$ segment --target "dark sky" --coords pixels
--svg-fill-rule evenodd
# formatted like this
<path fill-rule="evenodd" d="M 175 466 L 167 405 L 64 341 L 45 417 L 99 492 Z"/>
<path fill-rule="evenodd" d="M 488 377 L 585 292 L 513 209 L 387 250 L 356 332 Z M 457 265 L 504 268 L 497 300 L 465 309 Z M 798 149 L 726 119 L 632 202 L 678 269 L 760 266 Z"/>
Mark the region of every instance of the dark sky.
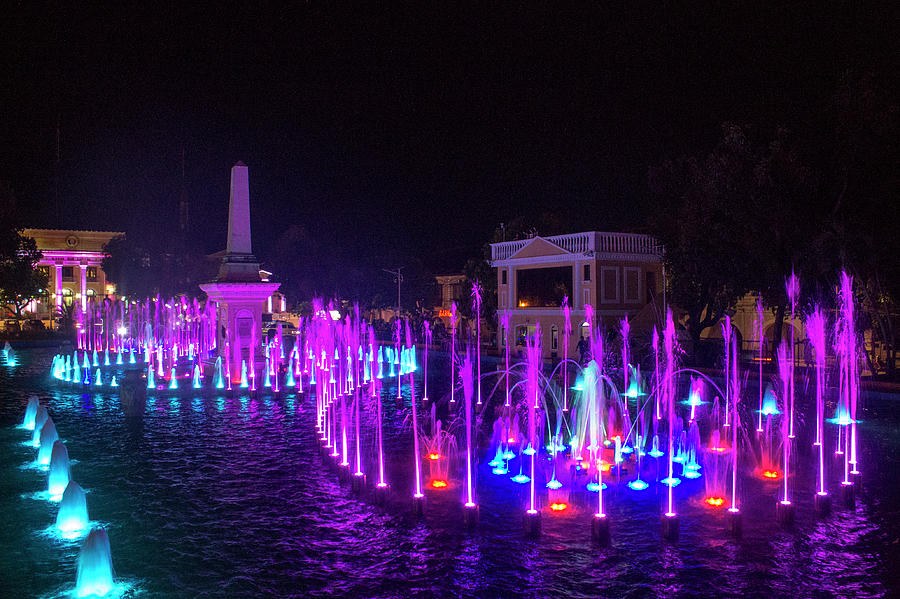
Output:
<path fill-rule="evenodd" d="M 240 159 L 250 167 L 255 251 L 268 258 L 277 237 L 293 222 L 357 252 L 381 252 L 385 247 L 422 255 L 435 270 L 455 270 L 486 241 L 497 224 L 529 211 L 548 211 L 575 217 L 583 228 L 632 229 L 641 225 L 639 204 L 649 164 L 710 147 L 723 121 L 753 122 L 765 126 L 799 123 L 823 106 L 846 69 L 870 69 L 894 78 L 899 54 L 897 9 L 891 4 L 820 3 L 622 3 L 629 8 L 563 11 L 551 4 L 525 3 L 487 10 L 447 3 L 367 11 L 334 9 L 329 2 L 311 2 L 287 11 L 257 8 L 251 3 L 213 9 L 150 2 L 122 8 L 46 8 L 23 2 L 4 13 L 0 45 L 5 66 L 0 88 L 0 179 L 12 186 L 30 224 L 127 230 L 130 235 L 167 235 L 175 232 L 183 150 L 193 229 L 207 251 L 224 248 L 229 167 Z M 54 169 L 57 119 L 61 128 L 59 181 L 60 215 L 54 215 Z"/>

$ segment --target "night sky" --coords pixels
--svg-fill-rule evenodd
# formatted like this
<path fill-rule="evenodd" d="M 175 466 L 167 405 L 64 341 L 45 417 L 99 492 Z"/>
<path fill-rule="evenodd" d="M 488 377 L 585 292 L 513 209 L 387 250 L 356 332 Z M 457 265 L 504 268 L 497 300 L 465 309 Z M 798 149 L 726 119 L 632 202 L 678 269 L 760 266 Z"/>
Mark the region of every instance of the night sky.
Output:
<path fill-rule="evenodd" d="M 297 223 L 354 253 L 419 255 L 436 271 L 455 271 L 486 242 L 497 225 L 522 214 L 544 211 L 564 215 L 581 229 L 641 230 L 647 168 L 663 159 L 710 149 L 724 121 L 799 126 L 824 104 L 847 69 L 873 70 L 895 91 L 899 24 L 895 5 L 743 3 L 626 3 L 628 8 L 585 12 L 529 3 L 487 11 L 454 4 L 412 5 L 369 12 L 337 9 L 316 1 L 287 11 L 256 8 L 251 2 L 212 11 L 173 3 L 142 3 L 130 8 L 45 8 L 23 2 L 4 13 L 0 42 L 5 69 L 0 88 L 0 179 L 14 190 L 26 225 L 124 230 L 135 236 L 173 234 L 182 182 L 182 152 L 193 231 L 207 252 L 224 248 L 229 169 L 239 159 L 250 167 L 255 252 L 265 259 L 288 226 Z M 60 122 L 59 215 L 55 213 L 56 122 Z"/>

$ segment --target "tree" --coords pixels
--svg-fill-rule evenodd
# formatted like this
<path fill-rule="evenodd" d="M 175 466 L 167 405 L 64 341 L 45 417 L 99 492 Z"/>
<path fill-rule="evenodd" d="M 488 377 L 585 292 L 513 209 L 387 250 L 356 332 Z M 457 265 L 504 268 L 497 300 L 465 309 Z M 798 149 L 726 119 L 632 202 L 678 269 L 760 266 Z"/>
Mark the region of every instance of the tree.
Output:
<path fill-rule="evenodd" d="M 149 239 L 137 241 L 130 237 L 116 236 L 104 245 L 105 256 L 102 262 L 102 267 L 108 279 L 117 285 L 117 293 L 122 296 L 134 298 L 146 298 L 159 294 L 165 297 L 182 294 L 197 296 L 202 294 L 198 285 L 214 278 L 217 266 L 196 248 L 182 244 L 175 252 L 170 251 L 164 239 Z"/>
<path fill-rule="evenodd" d="M 877 375 L 881 370 L 889 379 L 897 378 L 896 363 L 900 322 L 900 238 L 896 233 L 896 224 L 900 220 L 900 102 L 871 72 L 848 72 L 844 76 L 829 105 L 819 145 L 830 150 L 822 159 L 826 167 L 825 194 L 830 206 L 830 233 L 841 265 L 854 276 L 855 291 L 860 301 L 862 325 L 871 327 L 873 343 L 865 344 L 870 367 Z M 884 363 L 880 364 L 879 355 L 883 351 Z"/>
<path fill-rule="evenodd" d="M 746 203 L 749 213 L 742 227 L 741 247 L 745 256 L 752 257 L 754 267 L 749 273 L 748 286 L 761 293 L 764 303 L 775 312 L 774 341 L 776 348 L 782 341 L 784 317 L 789 313 L 790 305 L 786 290 L 786 277 L 794 272 L 801 278 L 801 307 L 808 300 L 816 298 L 828 278 L 833 276 L 834 269 L 827 250 L 828 238 L 825 222 L 827 211 L 821 199 L 818 172 L 805 164 L 788 131 L 779 128 L 771 142 L 754 146 L 748 155 L 754 175 L 747 190 Z"/>
<path fill-rule="evenodd" d="M 751 216 L 746 210 L 748 195 L 753 190 L 754 162 L 748 141 L 738 126 L 724 125 L 722 140 L 709 155 L 667 161 L 649 171 L 649 186 L 651 193 L 650 225 L 653 233 L 664 244 L 667 279 L 671 301 L 688 314 L 687 329 L 695 348 L 703 330 L 716 324 L 735 303 L 750 290 L 749 260 L 740 243 L 741 229 Z"/>
<path fill-rule="evenodd" d="M 24 310 L 29 303 L 43 294 L 48 282 L 48 275 L 34 267 L 42 256 L 33 238 L 22 236 L 20 230 L 9 229 L 0 233 L 0 292 L 0 305 L 10 306 L 10 315 L 17 320 L 24 319 Z"/>

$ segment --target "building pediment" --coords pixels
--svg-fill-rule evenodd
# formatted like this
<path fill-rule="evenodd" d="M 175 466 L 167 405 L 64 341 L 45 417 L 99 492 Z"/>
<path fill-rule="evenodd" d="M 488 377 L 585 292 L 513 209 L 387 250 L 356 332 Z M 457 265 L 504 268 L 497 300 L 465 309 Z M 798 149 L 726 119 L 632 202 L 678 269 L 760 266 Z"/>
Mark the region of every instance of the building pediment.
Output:
<path fill-rule="evenodd" d="M 537 236 L 532 239 L 522 248 L 510 257 L 510 259 L 517 259 L 570 254 L 566 250 L 555 244 L 541 237 Z"/>

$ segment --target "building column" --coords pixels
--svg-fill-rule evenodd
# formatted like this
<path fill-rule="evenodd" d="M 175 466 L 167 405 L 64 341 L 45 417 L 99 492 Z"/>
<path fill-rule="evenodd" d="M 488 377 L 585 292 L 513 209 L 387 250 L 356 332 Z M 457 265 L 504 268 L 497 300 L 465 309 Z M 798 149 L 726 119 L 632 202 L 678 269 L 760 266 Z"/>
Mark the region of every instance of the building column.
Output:
<path fill-rule="evenodd" d="M 80 276 L 81 305 L 82 311 L 86 311 L 87 295 L 86 278 L 86 274 L 87 266 L 84 264 L 79 265 L 81 277 Z"/>
<path fill-rule="evenodd" d="M 62 304 L 62 266 L 58 263 L 54 265 L 55 271 L 55 287 L 54 291 L 55 295 L 55 305 L 57 309 L 61 308 Z"/>
<path fill-rule="evenodd" d="M 584 307 L 582 287 L 583 287 L 582 278 L 583 280 L 583 263 L 576 260 L 573 270 L 573 296 L 570 300 L 570 308 Z"/>

